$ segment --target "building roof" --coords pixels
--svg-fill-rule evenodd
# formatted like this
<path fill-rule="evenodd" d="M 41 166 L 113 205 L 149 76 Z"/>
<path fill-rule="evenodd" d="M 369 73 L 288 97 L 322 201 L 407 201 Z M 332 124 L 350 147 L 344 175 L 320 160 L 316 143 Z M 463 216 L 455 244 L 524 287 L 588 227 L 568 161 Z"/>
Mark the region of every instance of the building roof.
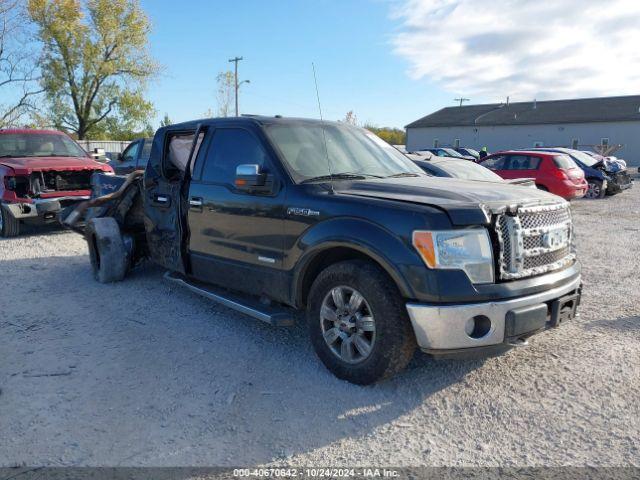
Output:
<path fill-rule="evenodd" d="M 446 107 L 409 124 L 404 128 L 436 127 L 469 126 L 528 125 L 540 124 L 581 123 L 624 121 L 640 121 L 640 95 L 630 96 L 606 97 L 564 100 L 521 102 L 505 104 L 490 104 Z"/>

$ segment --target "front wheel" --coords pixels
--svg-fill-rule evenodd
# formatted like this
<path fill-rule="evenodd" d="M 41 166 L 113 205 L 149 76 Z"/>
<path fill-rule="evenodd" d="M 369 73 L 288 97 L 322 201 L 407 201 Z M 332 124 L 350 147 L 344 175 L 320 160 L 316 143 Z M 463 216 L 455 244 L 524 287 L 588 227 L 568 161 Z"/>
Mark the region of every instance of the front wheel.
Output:
<path fill-rule="evenodd" d="M 594 179 L 588 179 L 588 188 L 584 198 L 595 199 L 599 199 L 604 198 L 606 192 L 605 192 L 602 181 Z"/>
<path fill-rule="evenodd" d="M 326 367 L 337 377 L 356 384 L 367 385 L 389 377 L 405 368 L 412 357 L 416 346 L 415 337 L 402 299 L 394 284 L 377 266 L 365 261 L 347 261 L 335 264 L 322 271 L 311 287 L 307 311 L 310 338 L 317 355 Z"/>

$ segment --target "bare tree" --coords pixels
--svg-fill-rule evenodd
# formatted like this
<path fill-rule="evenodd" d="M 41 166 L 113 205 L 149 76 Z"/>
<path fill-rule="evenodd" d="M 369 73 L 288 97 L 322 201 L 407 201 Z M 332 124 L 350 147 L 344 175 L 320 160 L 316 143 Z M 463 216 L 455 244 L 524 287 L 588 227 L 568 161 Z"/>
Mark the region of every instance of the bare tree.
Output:
<path fill-rule="evenodd" d="M 218 117 L 226 117 L 230 116 L 234 102 L 235 82 L 235 78 L 234 73 L 230 71 L 221 72 L 216 76 L 217 88 Z"/>
<path fill-rule="evenodd" d="M 35 109 L 34 100 L 36 95 L 43 91 L 38 85 L 37 68 L 34 59 L 34 54 L 25 46 L 26 42 L 24 29 L 27 20 L 22 3 L 18 0 L 0 0 L 0 128 L 17 125 L 24 116 Z"/>
<path fill-rule="evenodd" d="M 349 110 L 351 111 L 348 111 L 343 120 L 345 124 L 346 123 L 352 125 L 356 125 L 358 124 L 358 120 L 356 115 L 353 110 Z"/>

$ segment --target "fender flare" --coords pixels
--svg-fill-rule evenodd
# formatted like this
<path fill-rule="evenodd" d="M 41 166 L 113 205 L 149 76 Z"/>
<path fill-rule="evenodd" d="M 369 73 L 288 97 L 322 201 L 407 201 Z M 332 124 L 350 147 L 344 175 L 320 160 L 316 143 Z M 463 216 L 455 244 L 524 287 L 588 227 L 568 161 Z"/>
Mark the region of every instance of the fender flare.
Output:
<path fill-rule="evenodd" d="M 304 281 L 309 268 L 314 260 L 324 252 L 337 248 L 347 248 L 368 257 L 380 266 L 394 282 L 404 298 L 415 298 L 412 287 L 403 274 L 399 266 L 405 264 L 415 264 L 419 259 L 417 253 L 412 251 L 401 238 L 377 224 L 360 218 L 348 217 L 340 217 L 320 223 L 306 231 L 300 238 L 292 250 L 293 272 L 291 297 L 295 305 L 302 305 Z"/>

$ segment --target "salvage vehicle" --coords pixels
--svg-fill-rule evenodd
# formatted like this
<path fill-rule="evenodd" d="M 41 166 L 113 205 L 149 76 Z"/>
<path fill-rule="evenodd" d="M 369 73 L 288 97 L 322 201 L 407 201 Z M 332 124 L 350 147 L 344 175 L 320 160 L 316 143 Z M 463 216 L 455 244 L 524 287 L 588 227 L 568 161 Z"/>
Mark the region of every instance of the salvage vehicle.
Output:
<path fill-rule="evenodd" d="M 614 195 L 632 187 L 633 184 L 632 179 L 626 168 L 608 165 L 603 160 L 598 160 L 587 154 L 578 150 L 559 147 L 551 148 L 543 148 L 541 147 L 537 150 L 561 153 L 568 155 L 584 172 L 588 185 L 588 190 L 585 197 L 593 199 L 602 198 L 606 195 Z"/>
<path fill-rule="evenodd" d="M 153 138 L 139 138 L 134 140 L 127 146 L 123 152 L 118 154 L 114 162 L 111 163 L 112 168 L 117 175 L 125 175 L 139 169 L 144 170 L 150 155 Z"/>
<path fill-rule="evenodd" d="M 19 235 L 21 223 L 35 223 L 52 222 L 56 220 L 56 214 L 63 208 L 89 199 L 91 186 L 91 177 L 95 172 L 114 173 L 110 166 L 94 160 L 74 141 L 64 133 L 50 130 L 18 129 L 2 129 L 0 133 L 0 237 L 10 237 Z"/>
<path fill-rule="evenodd" d="M 277 326 L 292 325 L 299 311 L 306 311 L 310 340 L 321 362 L 338 377 L 358 384 L 371 384 L 404 369 L 417 347 L 430 354 L 442 356 L 494 355 L 525 344 L 529 336 L 573 318 L 581 298 L 581 268 L 574 249 L 569 203 L 547 192 L 505 184 L 487 185 L 450 178 L 429 177 L 401 153 L 369 131 L 342 123 L 277 117 L 246 117 L 194 121 L 160 128 L 155 135 L 146 172 L 134 172 L 127 177 L 105 177 L 105 182 L 118 182 L 68 214 L 63 222 L 86 235 L 94 277 L 101 282 L 120 281 L 139 260 L 147 258 L 167 269 L 166 279 L 236 310 Z"/>
<path fill-rule="evenodd" d="M 524 178 L 533 178 L 538 188 L 560 196 L 568 200 L 584 197 L 588 188 L 584 173 L 573 161 L 569 156 L 558 152 L 545 152 L 538 150 L 527 151 L 521 150 L 508 150 L 495 153 L 486 157 L 478 164 L 493 171 L 505 179 Z"/>
<path fill-rule="evenodd" d="M 533 188 L 537 188 L 534 179 L 530 178 L 517 178 L 506 180 L 489 169 L 473 162 L 455 158 L 441 157 L 430 155 L 429 157 L 413 154 L 406 155 L 424 171 L 428 174 L 433 176 L 455 178 L 466 180 L 506 183 Z"/>

